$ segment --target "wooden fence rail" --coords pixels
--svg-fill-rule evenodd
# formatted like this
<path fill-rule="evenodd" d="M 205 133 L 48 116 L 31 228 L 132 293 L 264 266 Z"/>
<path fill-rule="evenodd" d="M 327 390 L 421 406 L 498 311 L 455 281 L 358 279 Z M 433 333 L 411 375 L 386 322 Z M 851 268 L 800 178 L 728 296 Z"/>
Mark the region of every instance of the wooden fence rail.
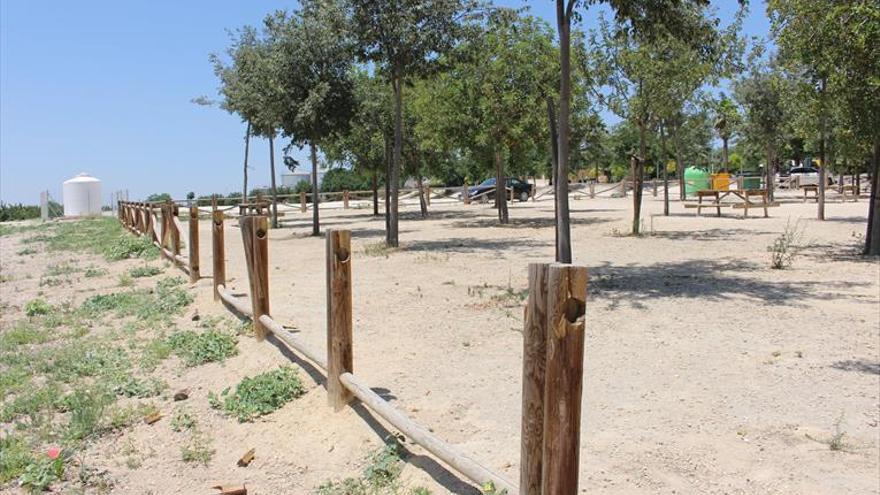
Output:
<path fill-rule="evenodd" d="M 351 235 L 348 230 L 329 230 L 326 235 L 327 317 L 327 350 L 323 355 L 315 351 L 271 317 L 269 303 L 268 264 L 268 216 L 261 214 L 245 214 L 239 218 L 248 273 L 249 298 L 236 294 L 226 287 L 224 214 L 214 202 L 211 214 L 214 297 L 239 315 L 253 319 L 256 338 L 261 341 L 270 334 L 290 349 L 302 355 L 326 373 L 328 404 L 338 411 L 355 399 L 448 466 L 478 485 L 489 482 L 511 495 L 576 495 L 578 488 L 581 389 L 583 380 L 584 323 L 587 276 L 586 267 L 564 264 L 533 264 L 529 266 L 529 298 L 525 309 L 524 330 L 523 387 L 520 486 L 479 462 L 419 424 L 376 393 L 353 373 L 352 262 Z M 179 257 L 179 248 L 171 249 L 181 232 L 174 205 L 120 202 L 118 216 L 123 225 L 134 234 L 149 236 L 167 254 Z M 191 207 L 187 263 L 176 263 L 197 280 L 200 275 L 197 253 L 193 258 L 192 251 L 198 249 L 198 211 Z M 151 219 L 159 228 L 158 232 L 149 228 Z M 154 216 L 157 209 L 162 217 Z"/>

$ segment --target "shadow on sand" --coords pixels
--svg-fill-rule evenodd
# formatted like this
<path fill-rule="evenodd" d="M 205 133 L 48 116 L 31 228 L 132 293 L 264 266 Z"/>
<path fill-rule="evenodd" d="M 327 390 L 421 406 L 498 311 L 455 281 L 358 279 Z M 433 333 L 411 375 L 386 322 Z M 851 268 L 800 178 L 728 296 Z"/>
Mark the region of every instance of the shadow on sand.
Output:
<path fill-rule="evenodd" d="M 606 263 L 591 270 L 590 291 L 594 299 L 608 302 L 612 308 L 625 302 L 638 309 L 646 309 L 645 301 L 666 298 L 686 298 L 707 301 L 719 301 L 732 297 L 745 298 L 756 304 L 795 307 L 808 307 L 810 298 L 835 299 L 854 299 L 853 294 L 844 293 L 844 289 L 868 286 L 868 283 L 819 281 L 773 282 L 747 276 L 751 273 L 767 270 L 763 265 L 737 260 L 704 260 L 700 259 L 640 265 L 612 266 Z"/>

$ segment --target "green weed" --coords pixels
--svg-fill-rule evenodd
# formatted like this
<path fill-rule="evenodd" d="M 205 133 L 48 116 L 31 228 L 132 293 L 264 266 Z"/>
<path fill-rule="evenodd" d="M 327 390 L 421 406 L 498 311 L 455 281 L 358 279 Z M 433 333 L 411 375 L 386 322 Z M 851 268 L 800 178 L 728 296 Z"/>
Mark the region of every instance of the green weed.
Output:
<path fill-rule="evenodd" d="M 118 279 L 119 288 L 120 287 L 130 287 L 134 285 L 134 280 L 130 275 L 126 274 L 121 274 Z"/>
<path fill-rule="evenodd" d="M 387 258 L 394 252 L 398 250 L 398 248 L 390 247 L 383 241 L 378 241 L 380 242 L 370 243 L 365 245 L 363 251 L 365 256 L 374 257 L 383 257 Z"/>
<path fill-rule="evenodd" d="M 430 491 L 423 487 L 415 487 L 405 491 L 399 480 L 403 465 L 400 455 L 400 445 L 394 440 L 382 448 L 370 454 L 367 459 L 368 464 L 359 478 L 347 478 L 339 482 L 326 481 L 316 491 L 317 495 L 395 495 L 405 493 L 412 495 L 429 495 Z"/>
<path fill-rule="evenodd" d="M 174 410 L 170 423 L 170 426 L 173 431 L 178 432 L 186 431 L 195 429 L 197 425 L 197 422 L 194 416 L 184 407 L 181 407 Z"/>
<path fill-rule="evenodd" d="M 175 354 L 179 356 L 187 366 L 197 366 L 205 363 L 222 361 L 229 357 L 237 354 L 236 341 L 232 336 L 211 329 L 200 333 L 189 330 L 180 331 L 173 334 L 168 338 L 168 344 Z"/>
<path fill-rule="evenodd" d="M 138 278 L 151 277 L 157 275 L 163 271 L 160 268 L 151 266 L 142 266 L 133 268 L 128 271 L 129 276 L 133 278 Z"/>
<path fill-rule="evenodd" d="M 110 272 L 106 269 L 100 268 L 92 266 L 87 268 L 84 272 L 85 278 L 94 278 L 103 276 L 108 274 Z"/>
<path fill-rule="evenodd" d="M 181 457 L 184 462 L 189 463 L 199 463 L 207 466 L 210 462 L 215 452 L 211 444 L 211 439 L 204 434 L 196 431 L 192 433 L 188 442 L 181 447 Z"/>
<path fill-rule="evenodd" d="M 36 248 L 32 247 L 27 247 L 17 251 L 17 253 L 16 254 L 20 256 L 27 256 L 36 254 L 38 251 Z"/>
<path fill-rule="evenodd" d="M 105 408 L 115 399 L 105 391 L 97 388 L 86 388 L 77 390 L 64 398 L 64 404 L 70 415 L 65 437 L 71 440 L 85 440 L 99 433 L 101 429 L 101 421 Z"/>
<path fill-rule="evenodd" d="M 13 435 L 8 436 L 0 436 L 0 484 L 3 484 L 19 477 L 25 470 L 32 461 L 29 447 L 27 443 L 23 438 Z"/>
<path fill-rule="evenodd" d="M 245 377 L 236 387 L 235 392 L 230 394 L 229 388 L 222 391 L 220 395 L 209 394 L 209 401 L 214 408 L 222 409 L 228 414 L 236 417 L 240 423 L 250 421 L 257 417 L 268 414 L 282 407 L 288 402 L 303 395 L 305 391 L 301 381 L 296 371 L 289 367 L 281 368 L 252 377 Z"/>
<path fill-rule="evenodd" d="M 48 456 L 40 457 L 32 460 L 24 469 L 19 479 L 20 484 L 24 487 L 36 493 L 45 491 L 55 482 L 63 478 L 65 468 L 63 455 L 59 455 L 55 460 Z"/>
<path fill-rule="evenodd" d="M 44 300 L 39 298 L 37 298 L 30 301 L 26 304 L 24 309 L 27 316 L 31 317 L 39 315 L 48 315 L 52 310 L 52 306 Z"/>
<path fill-rule="evenodd" d="M 49 277 L 53 277 L 72 274 L 80 271 L 80 268 L 75 264 L 68 262 L 64 262 L 56 264 L 49 265 L 44 275 Z"/>

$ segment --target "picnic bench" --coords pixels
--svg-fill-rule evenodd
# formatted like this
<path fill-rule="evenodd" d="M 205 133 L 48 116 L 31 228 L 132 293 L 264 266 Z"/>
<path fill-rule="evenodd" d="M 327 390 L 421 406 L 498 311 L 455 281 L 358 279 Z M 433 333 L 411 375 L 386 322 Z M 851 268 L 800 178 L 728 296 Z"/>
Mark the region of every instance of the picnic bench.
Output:
<path fill-rule="evenodd" d="M 860 194 L 859 188 L 860 187 L 854 184 L 849 185 L 840 185 L 840 192 L 843 197 L 843 202 L 851 199 L 855 202 L 857 202 Z"/>
<path fill-rule="evenodd" d="M 803 202 L 806 203 L 808 199 L 813 199 L 818 203 L 819 195 L 818 190 L 820 186 L 813 184 L 810 184 L 801 186 L 804 194 L 803 198 Z M 812 197 L 808 197 L 808 192 L 812 193 Z"/>
<path fill-rule="evenodd" d="M 703 208 L 715 208 L 717 216 L 721 217 L 721 208 L 730 207 L 734 209 L 742 209 L 744 218 L 748 217 L 749 210 L 757 208 L 764 210 L 764 218 L 769 217 L 768 208 L 779 206 L 779 203 L 769 201 L 768 191 L 764 189 L 708 189 L 697 191 L 697 203 L 685 204 L 685 208 L 693 208 L 697 209 L 696 215 L 699 216 Z M 742 201 L 737 203 L 723 203 L 722 200 L 731 195 L 738 197 Z M 703 198 L 711 199 L 711 202 L 704 203 Z M 758 199 L 754 203 L 752 199 Z"/>

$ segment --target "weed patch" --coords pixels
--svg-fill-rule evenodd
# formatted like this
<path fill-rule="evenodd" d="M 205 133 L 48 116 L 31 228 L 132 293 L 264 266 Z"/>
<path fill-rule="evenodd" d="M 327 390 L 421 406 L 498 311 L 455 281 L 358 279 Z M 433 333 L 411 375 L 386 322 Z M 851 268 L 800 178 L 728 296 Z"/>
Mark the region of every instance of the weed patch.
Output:
<path fill-rule="evenodd" d="M 236 387 L 235 391 L 231 394 L 229 388 L 223 390 L 219 396 L 212 393 L 208 394 L 211 406 L 237 418 L 239 422 L 251 421 L 257 417 L 268 414 L 282 407 L 288 402 L 301 396 L 305 391 L 301 381 L 296 371 L 289 367 L 284 367 L 252 377 L 245 377 Z"/>
<path fill-rule="evenodd" d="M 180 331 L 173 334 L 168 338 L 168 344 L 172 351 L 182 359 L 187 366 L 197 366 L 205 363 L 222 361 L 229 357 L 237 354 L 236 339 L 231 336 L 212 329 L 199 333 L 189 330 Z"/>
<path fill-rule="evenodd" d="M 144 266 L 136 267 L 129 270 L 128 275 L 133 278 L 138 278 L 151 277 L 157 275 L 163 271 L 160 268 L 152 266 Z"/>
<path fill-rule="evenodd" d="M 48 315 L 52 310 L 52 306 L 44 300 L 39 298 L 37 298 L 27 302 L 24 309 L 26 316 L 31 317 L 41 315 Z"/>

